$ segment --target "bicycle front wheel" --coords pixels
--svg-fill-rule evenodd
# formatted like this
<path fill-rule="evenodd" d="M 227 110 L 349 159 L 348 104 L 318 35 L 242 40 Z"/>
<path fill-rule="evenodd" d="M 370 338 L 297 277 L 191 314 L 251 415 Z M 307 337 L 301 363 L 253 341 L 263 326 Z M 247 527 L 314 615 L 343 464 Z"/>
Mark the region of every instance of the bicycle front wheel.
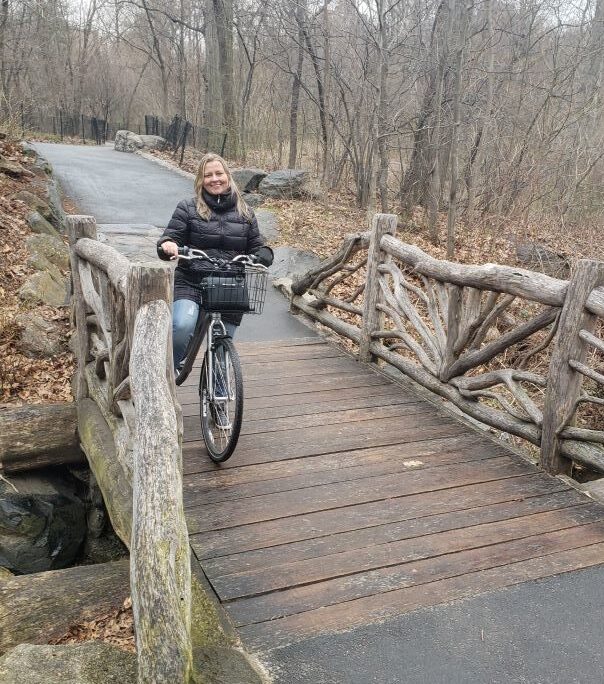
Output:
<path fill-rule="evenodd" d="M 241 428 L 243 411 L 243 381 L 240 360 L 230 338 L 219 338 L 214 341 L 213 349 L 207 349 L 200 379 L 200 417 L 202 434 L 210 458 L 217 463 L 226 461 L 232 454 L 237 444 Z"/>

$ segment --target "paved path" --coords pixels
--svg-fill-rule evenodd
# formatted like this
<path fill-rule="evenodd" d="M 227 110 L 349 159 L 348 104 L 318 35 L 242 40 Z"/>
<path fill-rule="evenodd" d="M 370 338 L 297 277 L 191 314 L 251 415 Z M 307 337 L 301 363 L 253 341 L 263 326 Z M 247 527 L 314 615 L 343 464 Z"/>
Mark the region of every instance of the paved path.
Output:
<path fill-rule="evenodd" d="M 155 242 L 167 224 L 177 203 L 183 198 L 194 196 L 191 179 L 137 155 L 117 152 L 110 146 L 79 146 L 36 143 L 35 148 L 51 163 L 65 193 L 77 206 L 80 213 L 93 215 L 99 225 L 100 239 L 109 243 L 130 257 L 138 260 L 156 259 Z M 313 335 L 310 329 L 288 313 L 287 301 L 273 288 L 268 289 L 264 315 L 260 316 L 245 316 L 236 339 L 243 340 L 268 340 Z"/>
<path fill-rule="evenodd" d="M 598 684 L 603 681 L 604 622 L 600 613 L 604 595 L 604 555 L 597 544 L 580 540 L 589 524 L 574 533 L 571 526 L 561 530 L 571 549 L 582 548 L 587 569 L 531 581 L 497 590 L 498 565 L 486 576 L 467 568 L 465 575 L 478 580 L 480 595 L 456 601 L 455 583 L 443 584 L 437 575 L 424 577 L 421 594 L 413 589 L 397 596 L 413 610 L 397 616 L 384 592 L 374 605 L 367 599 L 358 612 L 353 600 L 345 600 L 340 607 L 312 607 L 310 598 L 293 605 L 279 583 L 294 577 L 300 561 L 286 555 L 264 572 L 255 572 L 254 581 L 270 585 L 273 604 L 294 615 L 285 623 L 268 616 L 262 631 L 256 633 L 245 616 L 262 605 L 252 584 L 245 591 L 251 594 L 231 600 L 232 617 L 240 624 L 245 642 L 260 650 L 260 658 L 278 684 L 394 684 L 400 682 L 407 684 Z M 222 469 L 201 461 L 190 441 L 185 449 L 188 482 L 212 492 L 216 502 L 207 504 L 214 512 L 214 545 L 222 543 L 233 568 L 220 569 L 220 561 L 210 561 L 207 571 L 225 596 L 238 592 L 252 576 L 244 567 L 247 562 L 262 562 L 260 553 L 247 558 L 242 549 L 227 548 L 229 539 L 242 543 L 270 517 L 277 521 L 263 546 L 278 553 L 286 519 L 293 523 L 288 529 L 315 529 L 313 511 L 300 509 L 297 517 L 288 517 L 288 506 L 313 505 L 313 488 L 305 486 L 303 478 L 312 478 L 303 459 L 285 459 L 299 474 L 279 475 L 281 453 L 300 444 L 317 443 L 319 427 L 310 425 L 302 440 L 296 429 L 280 447 L 275 434 L 266 442 L 251 430 L 242 440 L 260 439 L 252 454 L 262 463 L 238 464 L 237 455 Z M 120 227 L 130 222 L 138 224 L 163 227 L 178 199 L 191 193 L 189 181 L 143 159 L 102 148 L 37 145 L 52 163 L 68 194 L 77 202 L 82 212 L 94 214 L 100 223 L 113 225 L 114 234 L 127 234 Z M 276 297 L 274 316 L 247 317 L 254 326 L 241 331 L 240 339 L 278 339 L 308 337 L 308 329 L 286 313 L 284 302 Z M 514 523 L 526 523 L 528 545 L 541 543 L 547 535 L 539 526 L 538 514 L 516 513 L 509 519 Z M 354 438 L 346 422 L 333 419 L 339 435 L 329 437 L 335 454 Z M 545 554 L 530 578 L 551 575 L 569 568 L 548 564 L 552 554 Z M 366 475 L 345 484 L 350 496 L 363 497 L 370 483 Z M 511 498 L 523 511 L 539 498 L 519 491 Z M 377 497 L 385 512 L 394 511 L 397 497 L 391 492 Z M 333 464 L 337 482 L 348 478 L 337 458 L 325 458 L 324 465 Z M 300 614 L 307 614 L 306 632 L 294 634 L 292 630 Z M 441 506 L 454 489 L 433 493 L 433 506 Z M 366 452 L 357 444 L 347 458 L 357 459 L 362 468 Z M 438 558 L 445 573 L 454 557 L 445 549 Z M 470 444 L 460 449 L 458 463 L 469 459 L 475 448 Z M 497 537 L 487 538 L 480 545 L 480 554 L 499 543 Z M 356 504 L 346 504 L 333 519 L 344 520 Z M 448 442 L 430 457 L 441 462 L 449 450 Z M 430 523 L 436 513 L 428 509 L 414 524 Z M 241 505 L 228 510 L 223 506 L 230 492 Z M 400 476 L 381 475 L 383 487 L 389 488 Z M 424 418 L 410 422 L 428 435 L 429 428 Z M 389 463 L 379 443 L 372 458 Z M 471 496 L 480 496 L 481 484 L 468 485 Z M 287 413 L 286 402 L 278 397 L 273 407 Z M 337 377 L 333 391 L 339 397 L 344 389 Z M 345 572 L 340 583 L 349 593 L 354 585 L 347 582 Z M 355 552 L 345 548 L 346 557 L 361 563 Z M 451 421 L 444 416 L 436 423 L 446 430 Z M 438 540 L 436 531 L 424 537 L 426 544 Z M 475 512 L 488 515 L 489 505 L 485 504 Z M 595 505 L 584 500 L 579 506 L 596 510 Z M 506 480 L 535 477 L 517 473 Z M 299 414 L 305 413 L 297 399 L 293 405 Z M 207 533 L 191 528 L 200 541 Z M 410 460 L 416 460 L 420 452 L 411 448 Z M 333 621 L 335 632 L 325 630 L 329 620 Z M 457 467 L 442 463 L 431 470 Z M 411 497 L 401 499 L 403 513 Z M 278 498 L 282 511 L 271 509 Z M 321 560 L 315 563 L 318 572 L 324 572 Z M 373 440 L 388 432 L 376 430 Z M 290 631 L 280 632 L 279 625 L 284 623 Z M 469 478 L 478 466 L 468 466 Z M 327 501 L 326 511 L 338 509 Z M 410 563 L 410 582 L 416 576 Z M 191 491 L 185 493 L 191 509 Z M 345 621 L 355 613 L 359 620 Z M 198 548 L 207 548 L 208 538 Z M 559 496 L 578 497 L 572 492 Z M 244 565 L 233 572 L 236 562 Z"/>

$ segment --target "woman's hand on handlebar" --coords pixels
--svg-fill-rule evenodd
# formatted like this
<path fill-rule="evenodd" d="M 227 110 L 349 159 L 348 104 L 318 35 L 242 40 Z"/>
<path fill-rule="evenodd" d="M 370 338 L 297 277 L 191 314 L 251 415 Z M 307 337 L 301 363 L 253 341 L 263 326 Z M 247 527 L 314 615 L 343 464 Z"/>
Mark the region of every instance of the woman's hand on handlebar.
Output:
<path fill-rule="evenodd" d="M 178 258 L 178 252 L 179 248 L 177 244 L 173 241 L 169 240 L 161 244 L 161 247 L 164 253 L 170 257 L 170 260 L 174 260 Z"/>

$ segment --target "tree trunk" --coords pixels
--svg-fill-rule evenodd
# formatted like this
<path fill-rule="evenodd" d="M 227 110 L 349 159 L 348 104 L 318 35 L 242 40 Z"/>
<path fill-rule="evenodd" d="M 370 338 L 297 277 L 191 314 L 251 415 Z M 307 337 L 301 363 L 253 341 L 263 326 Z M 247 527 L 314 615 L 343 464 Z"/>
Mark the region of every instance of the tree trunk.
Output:
<path fill-rule="evenodd" d="M 387 85 L 389 70 L 388 58 L 389 42 L 387 19 L 382 7 L 379 18 L 379 59 L 378 102 L 377 125 L 377 144 L 379 160 L 379 167 L 377 185 L 380 195 L 381 212 L 385 215 L 388 211 L 388 176 L 389 168 L 388 149 L 386 137 L 388 97 Z"/>
<path fill-rule="evenodd" d="M 441 0 L 433 22 L 430 46 L 430 54 L 435 56 L 435 61 L 429 74 L 426 88 L 414 135 L 414 144 L 410 164 L 401 184 L 400 197 L 401 205 L 408 210 L 417 203 L 427 207 L 434 201 L 435 181 L 438 180 L 438 192 L 436 196 L 436 203 L 440 194 L 440 164 L 437 158 L 440 152 L 440 128 L 442 124 L 442 104 L 446 87 L 446 66 L 448 62 L 448 44 L 447 35 L 450 29 L 451 9 L 449 3 L 455 0 Z"/>
<path fill-rule="evenodd" d="M 456 14 L 455 45 L 456 52 L 455 77 L 455 85 L 453 91 L 452 113 L 453 123 L 449 156 L 450 180 L 449 206 L 447 220 L 447 258 L 452 259 L 454 255 L 455 243 L 455 225 L 457 213 L 458 163 L 458 144 L 460 121 L 462 78 L 462 72 L 464 64 L 465 45 L 468 25 L 468 11 L 465 5 L 465 0 L 459 0 Z"/>
<path fill-rule="evenodd" d="M 298 56 L 296 68 L 292 83 L 292 89 L 290 109 L 290 136 L 288 168 L 292 169 L 296 167 L 298 149 L 298 111 L 300 95 L 301 79 L 304 57 L 302 24 L 304 14 L 306 10 L 305 0 L 300 0 L 296 7 L 296 21 L 299 27 L 298 34 Z"/>
<path fill-rule="evenodd" d="M 216 36 L 218 63 L 218 71 L 213 71 L 207 75 L 210 78 L 219 80 L 215 86 L 222 91 L 222 126 L 227 136 L 225 155 L 232 158 L 237 156 L 239 135 L 238 135 L 233 83 L 233 7 L 232 0 L 211 0 Z"/>
<path fill-rule="evenodd" d="M 207 152 L 214 140 L 222 131 L 223 112 L 222 97 L 222 90 L 220 86 L 219 57 L 215 16 L 213 8 L 213 0 L 207 0 L 204 9 L 204 17 L 205 59 L 203 75 L 205 84 L 205 93 L 202 119 L 205 131 L 201 141 L 203 150 Z"/>
<path fill-rule="evenodd" d="M 76 409 L 73 403 L 33 405 L 0 411 L 0 470 L 8 473 L 33 469 L 51 465 L 82 462 L 84 458 L 79 446 Z"/>

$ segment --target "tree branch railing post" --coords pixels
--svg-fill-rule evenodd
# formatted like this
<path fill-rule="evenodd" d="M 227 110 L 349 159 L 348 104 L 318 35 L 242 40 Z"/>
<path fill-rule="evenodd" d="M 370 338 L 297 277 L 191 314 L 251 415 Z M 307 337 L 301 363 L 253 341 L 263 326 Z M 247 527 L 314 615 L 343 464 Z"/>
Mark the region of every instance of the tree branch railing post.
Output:
<path fill-rule="evenodd" d="M 380 322 L 383 317 L 377 306 L 382 296 L 378 275 L 378 268 L 385 256 L 381 248 L 381 241 L 384 235 L 395 235 L 397 224 L 397 216 L 390 214 L 376 214 L 373 219 L 368 255 L 365 294 L 358 357 L 360 361 L 367 362 L 371 361 L 373 357 L 370 351 L 370 347 L 372 340 L 372 334 L 381 328 Z"/>
<path fill-rule="evenodd" d="M 88 397 L 88 392 L 85 369 L 90 357 L 89 337 L 87 327 L 87 314 L 86 305 L 83 295 L 79 269 L 81 260 L 75 249 L 76 242 L 81 238 L 97 239 L 97 230 L 94 218 L 88 216 L 75 215 L 67 217 L 68 236 L 70 247 L 70 261 L 72 284 L 72 304 L 75 321 L 77 345 L 77 369 L 74 387 L 74 393 L 76 401 Z"/>
<path fill-rule="evenodd" d="M 75 216 L 68 218 L 73 289 L 73 308 L 76 327 L 77 372 L 74 389 L 78 415 L 78 438 L 103 493 L 114 528 L 131 550 L 130 571 L 138 660 L 138 681 L 145 684 L 160 682 L 189 683 L 192 671 L 190 550 L 182 494 L 182 412 L 175 393 L 171 331 L 172 269 L 158 263 L 133 264 L 111 247 L 96 240 L 96 226 L 93 217 Z"/>
<path fill-rule="evenodd" d="M 575 426 L 571 422 L 580 403 L 604 406 L 604 373 L 587 365 L 587 346 L 596 360 L 604 353 L 604 340 L 596 334 L 595 320 L 604 320 L 604 262 L 582 262 L 571 282 L 522 268 L 494 264 L 472 265 L 436 259 L 415 246 L 395 238 L 396 216 L 375 215 L 371 232 L 348 236 L 337 253 L 291 283 L 278 285 L 291 296 L 291 306 L 358 345 L 358 357 L 363 363 L 381 359 L 481 424 L 527 441 L 542 450 L 541 466 L 550 473 L 567 472 L 572 462 L 604 474 L 604 430 L 591 412 Z M 342 283 L 352 276 L 352 295 L 342 294 Z M 542 371 L 544 355 L 553 349 L 553 355 L 547 372 Z M 363 309 L 353 302 L 363 290 L 365 297 Z M 365 263 L 367 267 L 365 282 L 359 284 L 358 276 Z M 369 250 L 365 262 L 359 251 Z"/>
<path fill-rule="evenodd" d="M 564 473 L 569 474 L 572 462 L 561 454 L 561 442 L 559 435 L 572 419 L 574 415 L 582 386 L 583 376 L 571 366 L 571 362 L 584 363 L 588 347 L 578 334 L 583 330 L 592 333 L 595 327 L 597 317 L 586 309 L 586 303 L 593 290 L 604 283 L 604 263 L 592 260 L 580 260 L 569 284 L 562 309 L 549 367 L 548 380 L 544 403 L 540 461 L 542 469 L 552 474 Z"/>
<path fill-rule="evenodd" d="M 191 584 L 189 543 L 182 496 L 182 468 L 181 459 L 182 423 L 174 388 L 171 330 L 172 271 L 160 265 L 136 265 L 131 266 L 128 281 L 127 319 L 131 344 L 130 369 L 131 387 L 136 419 L 136 431 L 134 443 L 132 536 L 131 541 L 131 584 L 134 616 L 137 625 L 138 681 L 142 684 L 153 684 L 157 682 L 188 682 L 192 665 L 191 636 Z"/>

